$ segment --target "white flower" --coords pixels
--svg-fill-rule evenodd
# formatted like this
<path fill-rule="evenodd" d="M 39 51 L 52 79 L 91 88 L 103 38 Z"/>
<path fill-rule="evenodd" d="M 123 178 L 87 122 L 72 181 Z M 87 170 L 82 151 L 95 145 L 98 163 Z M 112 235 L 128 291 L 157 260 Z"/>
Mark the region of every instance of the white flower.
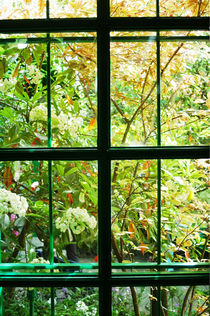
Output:
<path fill-rule="evenodd" d="M 33 121 L 47 121 L 47 108 L 44 104 L 40 104 L 40 105 L 31 110 L 30 115 L 30 119 Z"/>
<path fill-rule="evenodd" d="M 10 212 L 24 217 L 28 208 L 28 204 L 26 198 L 16 194 L 4 189 L 0 189 L 0 212 L 5 213 Z"/>
<path fill-rule="evenodd" d="M 0 92 L 5 93 L 13 87 L 16 83 L 16 79 L 14 78 L 10 79 L 11 80 L 7 79 L 4 79 L 0 80 Z"/>
<path fill-rule="evenodd" d="M 62 217 L 58 217 L 55 222 L 56 226 L 56 228 L 60 230 L 61 232 L 65 232 L 69 229 L 71 229 L 74 234 L 79 234 L 87 228 L 93 229 L 95 228 L 97 223 L 95 217 L 89 215 L 86 209 L 82 209 L 78 207 L 76 208 L 70 208 L 65 211 L 62 215 Z"/>
<path fill-rule="evenodd" d="M 30 262 L 32 263 L 39 264 L 43 264 L 41 263 L 46 264 L 50 264 L 50 262 L 49 261 L 44 259 L 43 257 L 38 257 L 40 258 L 35 258 Z"/>
<path fill-rule="evenodd" d="M 88 306 L 82 301 L 78 301 L 76 304 L 78 310 L 83 312 L 87 312 L 88 310 Z"/>

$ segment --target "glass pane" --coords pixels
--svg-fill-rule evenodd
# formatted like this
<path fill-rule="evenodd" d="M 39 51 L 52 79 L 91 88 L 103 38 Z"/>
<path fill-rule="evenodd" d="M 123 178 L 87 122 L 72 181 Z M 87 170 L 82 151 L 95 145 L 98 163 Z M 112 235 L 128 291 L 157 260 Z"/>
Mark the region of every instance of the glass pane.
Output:
<path fill-rule="evenodd" d="M 169 286 L 165 288 L 162 288 L 161 293 L 162 303 L 165 309 L 165 313 L 169 315 L 199 315 L 208 316 L 209 306 L 208 307 L 209 295 L 209 286 Z"/>
<path fill-rule="evenodd" d="M 162 215 L 162 231 L 162 256 L 163 262 L 197 262 L 204 261 L 209 258 L 207 241 L 208 235 L 208 227 L 209 197 L 208 180 L 209 160 L 198 159 L 200 160 L 162 160 Z"/>
<path fill-rule="evenodd" d="M 0 47 L 0 147 L 43 147 L 47 146 L 47 121 L 46 86 L 47 82 L 46 77 L 46 44 L 33 44 L 15 43 L 13 44 L 1 44 Z"/>
<path fill-rule="evenodd" d="M 51 298 L 52 288 L 22 288 L 14 287 L 12 288 L 3 288 L 3 315 L 7 316 L 20 314 L 21 315 L 32 315 L 36 316 L 40 315 L 47 316 L 52 315 L 51 302 Z M 98 289 L 91 287 L 81 287 L 83 288 L 75 287 L 76 288 L 70 287 L 62 287 L 58 288 L 54 288 L 54 316 L 64 315 L 79 316 L 77 315 L 86 316 L 90 315 L 93 316 L 99 316 L 98 307 Z"/>
<path fill-rule="evenodd" d="M 151 296 L 152 298 L 152 289 L 149 287 L 115 287 L 113 288 L 112 289 L 112 316 L 120 316 L 118 315 L 127 316 L 140 315 L 145 316 L 156 315 L 151 313 L 152 311 Z M 132 297 L 137 297 L 133 301 Z M 136 314 L 134 308 L 134 304 L 136 309 Z M 137 313 L 138 310 L 138 315 Z"/>
<path fill-rule="evenodd" d="M 161 44 L 161 72 L 162 76 L 161 85 L 161 91 L 162 95 L 161 102 L 162 125 L 161 129 L 162 135 L 162 145 L 193 145 L 208 144 L 210 135 L 209 130 L 209 119 L 208 121 L 209 107 L 208 76 L 209 61 L 208 56 L 208 45 L 204 42 L 165 42 Z"/>
<path fill-rule="evenodd" d="M 110 0 L 110 16 L 113 17 L 138 17 L 151 16 L 155 16 L 156 14 L 156 0 L 149 0 L 151 1 L 145 0 L 135 0 L 135 2 L 131 0 Z"/>
<path fill-rule="evenodd" d="M 53 18 L 68 18 L 89 17 L 95 17 L 96 15 L 96 0 L 77 0 L 73 1 L 63 0 L 50 0 L 50 17 Z"/>
<path fill-rule="evenodd" d="M 24 0 L 20 1 L 16 0 L 0 0 L 0 19 L 32 19 L 36 18 L 40 19 L 41 18 L 46 18 L 46 0 Z"/>
<path fill-rule="evenodd" d="M 7 316 L 12 315 L 32 315 L 36 316 L 41 315 L 51 315 L 51 288 L 32 288 L 34 287 L 27 288 L 15 287 L 9 288 L 3 288 L 3 315 Z"/>
<path fill-rule="evenodd" d="M 166 0 L 160 0 L 160 15 L 163 16 L 171 16 L 169 17 L 178 16 L 194 17 L 199 16 L 208 16 L 209 14 L 209 1 L 207 0 L 196 1 L 188 0 L 170 0 L 164 1 Z"/>
<path fill-rule="evenodd" d="M 41 161 L 26 161 L 24 162 L 17 161 L 13 162 L 0 162 L 0 196 L 1 236 L 2 263 L 14 263 L 18 262 L 27 263 L 45 263 L 49 258 L 49 237 L 48 218 L 49 210 L 48 187 L 48 163 Z"/>
<path fill-rule="evenodd" d="M 56 253 L 55 260 L 56 262 L 65 263 L 80 263 L 97 262 L 97 243 L 98 235 L 97 231 L 98 197 L 97 199 L 98 192 L 97 163 L 94 161 L 76 161 L 72 162 L 61 161 L 53 162 L 53 213 L 55 221 L 54 222 L 55 227 L 54 232 L 54 245 Z"/>
<path fill-rule="evenodd" d="M 156 218 L 157 214 L 157 165 L 156 161 L 146 160 L 144 161 L 120 161 L 112 162 L 112 245 L 113 255 L 112 262 L 116 263 L 120 262 L 125 263 L 155 262 L 157 257 L 156 230 L 157 222 Z"/>
<path fill-rule="evenodd" d="M 65 315 L 69 315 L 69 312 L 73 316 L 79 316 L 77 315 L 86 316 L 99 316 L 99 296 L 98 289 L 93 287 L 88 287 L 78 288 L 80 287 L 73 288 L 69 288 L 63 287 L 62 289 L 60 288 L 55 289 L 55 316 Z"/>
<path fill-rule="evenodd" d="M 53 144 L 54 147 L 76 147 L 97 146 L 97 102 L 96 79 L 97 60 L 96 59 L 96 42 L 88 43 L 75 43 L 69 42 L 60 44 L 56 43 L 51 45 L 51 57 L 52 61 L 51 66 L 51 87 L 52 109 L 52 122 Z"/>
<path fill-rule="evenodd" d="M 156 73 L 156 43 L 152 42 L 112 42 L 111 45 L 111 140 L 113 146 L 129 146 L 156 145 Z"/>

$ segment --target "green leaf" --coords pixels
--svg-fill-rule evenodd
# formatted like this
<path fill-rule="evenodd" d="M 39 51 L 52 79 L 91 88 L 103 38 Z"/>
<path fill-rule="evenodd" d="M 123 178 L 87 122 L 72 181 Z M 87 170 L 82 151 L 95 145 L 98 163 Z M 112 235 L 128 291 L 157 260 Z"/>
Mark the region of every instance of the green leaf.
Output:
<path fill-rule="evenodd" d="M 79 197 L 79 201 L 82 203 L 86 202 L 85 201 L 85 196 L 84 192 L 80 192 Z"/>
<path fill-rule="evenodd" d="M 0 218 L 0 226 L 2 230 L 4 230 L 8 228 L 10 224 L 10 220 L 8 215 L 7 214 L 3 214 Z"/>
<path fill-rule="evenodd" d="M 11 119 L 11 116 L 12 118 L 14 114 L 12 109 L 8 107 L 6 107 L 0 111 L 0 115 L 4 116 L 6 118 Z"/>
<path fill-rule="evenodd" d="M 65 176 L 69 176 L 71 174 L 76 172 L 77 170 L 78 172 L 78 168 L 77 167 L 73 167 L 75 168 L 71 168 L 67 173 L 66 171 Z"/>
<path fill-rule="evenodd" d="M 0 78 L 2 78 L 4 74 L 5 74 L 7 70 L 7 65 L 6 60 L 4 57 L 1 61 L 0 59 Z"/>

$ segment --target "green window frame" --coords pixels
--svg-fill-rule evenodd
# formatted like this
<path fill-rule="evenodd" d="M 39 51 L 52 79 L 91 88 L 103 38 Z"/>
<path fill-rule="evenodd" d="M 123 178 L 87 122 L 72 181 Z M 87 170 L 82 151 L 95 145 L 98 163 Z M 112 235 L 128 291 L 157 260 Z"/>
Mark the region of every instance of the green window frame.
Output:
<path fill-rule="evenodd" d="M 209 146 L 161 146 L 161 103 L 160 42 L 165 39 L 160 37 L 160 31 L 173 30 L 208 30 L 208 17 L 160 17 L 159 10 L 159 0 L 156 1 L 156 17 L 144 17 L 114 18 L 110 17 L 109 0 L 97 1 L 97 18 L 84 18 L 50 19 L 49 0 L 47 0 L 46 19 L 40 20 L 0 20 L 0 33 L 47 33 L 47 56 L 48 90 L 47 94 L 48 114 L 48 148 L 0 149 L 0 161 L 48 160 L 49 168 L 49 224 L 50 246 L 50 265 L 46 265 L 52 272 L 40 274 L 9 273 L 10 269 L 17 267 L 24 269 L 28 265 L 20 264 L 0 264 L 0 276 L 1 296 L 0 315 L 2 315 L 2 287 L 20 286 L 29 287 L 52 287 L 52 298 L 54 294 L 53 288 L 57 286 L 93 286 L 99 288 L 99 316 L 112 314 L 111 293 L 113 286 L 157 286 L 159 295 L 157 315 L 161 315 L 160 308 L 160 287 L 166 285 L 208 285 L 208 276 L 205 263 L 189 264 L 166 264 L 161 262 L 161 159 L 188 159 L 209 158 Z M 50 49 L 51 41 L 50 32 L 97 32 L 97 73 L 98 85 L 97 89 L 98 107 L 98 146 L 94 148 L 52 148 L 51 118 L 50 69 Z M 155 37 L 157 53 L 157 147 L 112 147 L 110 143 L 110 42 L 119 38 L 110 38 L 110 31 L 152 31 L 157 33 Z M 98 187 L 99 219 L 98 223 L 99 231 L 98 235 L 99 261 L 98 266 L 99 274 L 86 274 L 82 275 L 59 273 L 52 273 L 54 269 L 60 265 L 53 263 L 53 229 L 52 216 L 53 212 L 52 199 L 52 160 L 96 160 L 98 164 Z M 157 263 L 143 264 L 137 265 L 142 269 L 146 267 L 155 268 L 157 272 L 141 272 L 133 274 L 125 273 L 112 274 L 111 255 L 111 160 L 127 160 L 129 159 L 156 159 L 158 171 L 157 181 L 158 185 L 157 198 L 157 250 L 158 256 Z M 206 38 L 197 36 L 195 38 L 191 37 L 191 40 L 206 40 Z M 176 268 L 180 268 L 175 272 L 167 271 L 167 268 Z M 30 314 L 33 315 L 33 301 L 31 299 Z M 132 41 L 129 37 L 120 38 L 121 41 Z M 51 314 L 54 315 L 54 304 L 52 299 Z M 192 271 L 191 268 L 201 268 L 201 271 Z M 115 264 L 115 268 L 121 268 L 123 264 Z M 181 40 L 189 40 L 186 36 Z M 183 272 L 181 268 L 189 268 Z M 141 41 L 141 37 L 135 39 Z"/>

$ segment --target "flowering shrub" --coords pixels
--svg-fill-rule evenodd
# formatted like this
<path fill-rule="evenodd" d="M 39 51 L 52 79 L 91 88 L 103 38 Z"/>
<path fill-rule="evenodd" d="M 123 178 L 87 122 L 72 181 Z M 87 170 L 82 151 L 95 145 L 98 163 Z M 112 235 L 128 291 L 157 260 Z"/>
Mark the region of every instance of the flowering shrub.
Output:
<path fill-rule="evenodd" d="M 26 198 L 24 197 L 11 192 L 11 191 L 4 189 L 0 189 L 0 212 L 1 214 L 6 213 L 11 213 L 15 214 L 19 216 L 23 216 L 24 217 L 28 208 L 28 204 Z M 10 219 L 13 220 L 14 220 L 14 216 Z"/>
<path fill-rule="evenodd" d="M 94 216 L 90 216 L 87 211 L 86 209 L 82 209 L 78 207 L 76 208 L 70 208 L 62 213 L 62 217 L 58 217 L 55 222 L 56 228 L 61 230 L 59 231 L 64 232 L 66 232 L 70 228 L 74 234 L 79 235 L 83 230 L 84 232 L 85 228 L 93 229 L 95 228 L 97 223 Z M 72 235 L 70 235 L 70 241 L 74 240 L 73 239 Z"/>

